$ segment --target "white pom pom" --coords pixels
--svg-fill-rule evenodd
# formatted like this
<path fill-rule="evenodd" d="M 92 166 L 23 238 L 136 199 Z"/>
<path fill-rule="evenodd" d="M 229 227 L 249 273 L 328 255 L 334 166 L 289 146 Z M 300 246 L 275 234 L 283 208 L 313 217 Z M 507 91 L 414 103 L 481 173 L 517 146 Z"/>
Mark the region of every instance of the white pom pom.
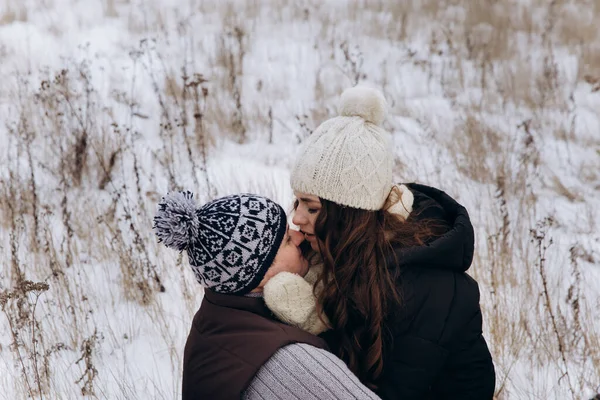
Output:
<path fill-rule="evenodd" d="M 168 247 L 176 249 L 180 251 L 185 250 L 198 234 L 200 229 L 200 221 L 196 212 L 197 206 L 193 198 L 193 193 L 188 191 L 171 193 L 164 196 L 159 204 L 157 213 L 154 218 L 154 224 L 153 229 L 159 240 Z"/>
<path fill-rule="evenodd" d="M 346 89 L 341 96 L 340 115 L 345 116 L 358 116 L 362 118 L 366 121 L 378 125 L 382 123 L 385 118 L 387 111 L 387 103 L 382 93 L 378 90 L 369 87 L 361 86 Z"/>

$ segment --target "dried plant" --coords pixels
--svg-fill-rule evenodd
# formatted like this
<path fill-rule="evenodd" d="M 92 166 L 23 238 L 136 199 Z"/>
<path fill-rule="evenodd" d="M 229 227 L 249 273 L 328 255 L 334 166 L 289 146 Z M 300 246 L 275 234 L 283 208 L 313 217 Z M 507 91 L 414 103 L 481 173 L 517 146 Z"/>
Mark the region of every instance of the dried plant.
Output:
<path fill-rule="evenodd" d="M 600 141 L 594 136 L 595 106 L 600 89 L 599 5 L 596 0 L 564 1 L 515 1 L 313 2 L 309 5 L 287 0 L 256 2 L 216 1 L 186 2 L 186 11 L 168 2 L 159 3 L 103 0 L 103 16 L 122 23 L 131 35 L 110 60 L 93 46 L 83 46 L 51 67 L 8 75 L 0 89 L 2 117 L 0 156 L 0 250 L 4 268 L 0 273 L 1 319 L 18 372 L 6 379 L 22 397 L 79 396 L 133 399 L 141 397 L 179 398 L 183 341 L 202 295 L 184 255 L 171 254 L 157 244 L 150 226 L 155 206 L 164 192 L 189 187 L 204 201 L 226 192 L 253 190 L 287 202 L 290 190 L 285 178 L 294 146 L 301 144 L 323 120 L 336 114 L 335 102 L 343 88 L 366 81 L 383 87 L 391 109 L 384 127 L 391 131 L 398 154 L 394 174 L 400 181 L 411 178 L 443 188 L 467 206 L 476 229 L 477 249 L 471 273 L 479 282 L 485 334 L 497 367 L 496 399 L 547 398 L 592 398 L 600 389 L 600 327 L 597 322 L 598 294 L 592 278 L 600 257 L 595 246 Z M 147 339 L 161 344 L 156 366 L 141 366 L 139 374 L 170 369 L 171 376 L 141 376 L 127 363 L 111 363 Z M 15 2 L 0 12 L 0 27 L 37 20 L 61 2 L 45 1 L 39 11 Z M 221 151 L 229 147 L 269 169 L 265 176 L 240 168 L 231 177 L 222 172 Z M 15 48 L 0 44 L 0 61 L 8 60 Z M 64 38 L 59 23 L 43 32 Z M 261 158 L 262 147 L 275 150 Z"/>

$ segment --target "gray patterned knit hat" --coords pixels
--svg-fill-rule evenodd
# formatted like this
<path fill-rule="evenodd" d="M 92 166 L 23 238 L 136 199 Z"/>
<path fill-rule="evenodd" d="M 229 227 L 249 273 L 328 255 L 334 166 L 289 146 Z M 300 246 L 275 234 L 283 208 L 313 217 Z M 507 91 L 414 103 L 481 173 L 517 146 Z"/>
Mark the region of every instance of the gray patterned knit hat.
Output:
<path fill-rule="evenodd" d="M 199 283 L 203 286 L 219 293 L 243 295 L 251 291 L 260 283 L 273 261 L 285 234 L 287 222 L 285 212 L 278 204 L 267 198 L 251 194 L 242 194 L 223 197 L 212 201 L 200 207 L 196 205 L 191 192 L 176 192 L 165 195 L 159 204 L 157 213 L 154 219 L 154 230 L 160 242 L 168 247 L 187 252 L 189 262 Z"/>

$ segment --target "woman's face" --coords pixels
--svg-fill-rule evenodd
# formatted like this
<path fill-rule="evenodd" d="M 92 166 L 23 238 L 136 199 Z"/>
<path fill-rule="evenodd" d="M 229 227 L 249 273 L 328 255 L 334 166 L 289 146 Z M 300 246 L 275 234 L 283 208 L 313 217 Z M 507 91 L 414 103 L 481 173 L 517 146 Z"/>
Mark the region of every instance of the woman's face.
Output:
<path fill-rule="evenodd" d="M 293 223 L 299 227 L 301 232 L 304 236 L 305 240 L 309 242 L 313 250 L 317 251 L 319 250 L 316 236 L 315 235 L 315 222 L 321 207 L 320 199 L 316 196 L 301 192 L 295 192 L 294 193 L 298 201 L 298 205 L 294 213 L 292 220 Z"/>

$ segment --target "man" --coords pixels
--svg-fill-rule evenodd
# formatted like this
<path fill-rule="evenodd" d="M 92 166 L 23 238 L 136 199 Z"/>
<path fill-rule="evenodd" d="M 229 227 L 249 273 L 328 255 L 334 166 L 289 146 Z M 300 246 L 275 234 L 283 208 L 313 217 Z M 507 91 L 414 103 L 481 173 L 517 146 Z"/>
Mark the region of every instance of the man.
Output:
<path fill-rule="evenodd" d="M 204 299 L 193 320 L 184 353 L 183 384 L 183 400 L 241 399 L 379 399 L 376 395 L 359 382 L 343 362 L 327 351 L 327 344 L 319 337 L 279 322 L 266 306 L 262 297 L 263 286 L 277 273 L 285 271 L 302 275 L 306 275 L 308 264 L 298 247 L 303 238 L 301 234 L 289 230 L 285 213 L 279 205 L 264 197 L 248 194 L 233 195 L 217 199 L 198 208 L 190 192 L 178 192 L 163 197 L 154 220 L 154 230 L 160 241 L 168 247 L 187 252 L 189 262 L 198 281 L 205 289 Z"/>

